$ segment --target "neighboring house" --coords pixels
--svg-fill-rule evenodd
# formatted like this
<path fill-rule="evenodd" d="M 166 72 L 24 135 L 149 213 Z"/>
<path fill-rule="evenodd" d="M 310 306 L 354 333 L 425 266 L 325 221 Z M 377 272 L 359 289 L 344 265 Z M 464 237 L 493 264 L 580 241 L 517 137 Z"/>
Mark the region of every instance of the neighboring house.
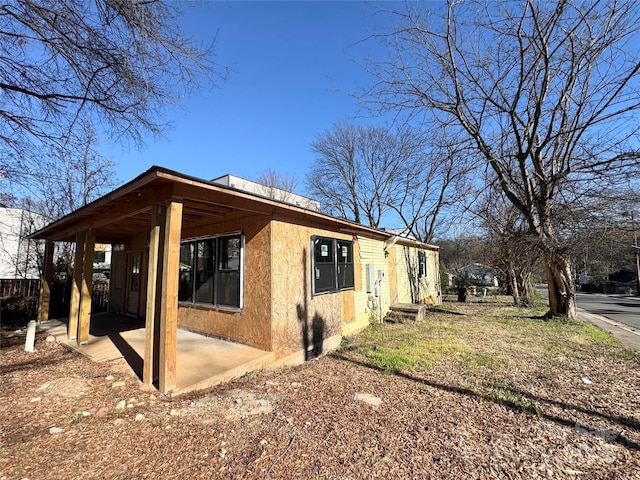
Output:
<path fill-rule="evenodd" d="M 497 278 L 490 267 L 488 267 L 479 263 L 475 263 L 466 266 L 461 269 L 467 272 L 472 283 L 477 286 L 497 287 L 499 283 Z"/>
<path fill-rule="evenodd" d="M 111 266 L 112 248 L 110 244 L 101 244 L 97 243 L 94 248 L 93 267 L 94 275 L 94 279 L 108 279 L 110 275 Z"/>
<path fill-rule="evenodd" d="M 164 394 L 175 388 L 176 331 L 178 327 L 243 343 L 273 353 L 273 361 L 278 364 L 295 363 L 338 346 L 343 334 L 350 334 L 383 317 L 393 303 L 440 303 L 438 248 L 281 201 L 154 166 L 134 180 L 40 230 L 33 237 L 47 241 L 43 294 L 39 319 L 47 319 L 48 289 L 54 241 L 76 242 L 76 265 L 69 319 L 69 337 L 87 343 L 91 309 L 85 286 L 92 273 L 94 242 L 112 244 L 109 310 L 147 318 L 143 378 L 144 383 L 157 383 Z"/>
<path fill-rule="evenodd" d="M 46 225 L 47 221 L 43 216 L 21 208 L 8 208 L 0 205 L 0 279 L 36 279 L 40 278 L 40 272 L 38 243 L 27 238 L 32 233 Z"/>

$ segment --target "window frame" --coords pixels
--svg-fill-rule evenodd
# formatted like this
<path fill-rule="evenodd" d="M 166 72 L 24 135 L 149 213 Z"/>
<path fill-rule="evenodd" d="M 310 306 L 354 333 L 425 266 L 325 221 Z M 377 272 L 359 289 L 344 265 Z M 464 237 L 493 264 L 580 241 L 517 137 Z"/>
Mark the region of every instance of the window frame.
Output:
<path fill-rule="evenodd" d="M 241 311 L 244 307 L 244 279 L 245 257 L 245 236 L 241 231 L 228 233 L 211 235 L 185 239 L 181 240 L 180 244 L 181 248 L 188 245 L 191 246 L 193 254 L 191 260 L 189 279 L 191 291 L 189 299 L 179 300 L 179 305 L 192 307 L 236 311 Z M 197 297 L 197 283 L 196 279 L 198 274 L 198 243 L 213 241 L 214 249 L 213 262 L 212 269 L 205 269 L 209 271 L 213 269 L 212 301 L 208 302 L 196 301 Z M 221 303 L 218 290 L 223 273 L 226 273 L 230 271 L 238 271 L 238 277 L 237 285 L 238 291 L 237 296 L 238 300 L 237 305 L 230 305 L 226 303 Z M 221 246 L 222 241 L 232 239 L 237 237 L 239 241 L 238 263 L 238 270 L 222 269 L 221 257 Z"/>
<path fill-rule="evenodd" d="M 319 235 L 312 235 L 310 241 L 311 284 L 312 297 L 314 296 L 350 290 L 355 290 L 355 264 L 353 256 L 353 240 L 349 240 L 330 237 Z M 331 261 L 318 262 L 316 258 L 316 245 L 319 240 L 325 244 L 330 243 Z M 316 265 L 322 265 L 324 271 L 328 270 L 326 267 L 330 265 L 332 275 L 330 279 L 331 283 L 330 286 L 319 288 L 317 284 L 320 279 L 321 270 Z M 340 280 L 341 276 L 339 272 L 340 268 L 349 268 L 351 273 L 350 278 L 350 282 L 347 284 Z M 349 247 L 347 258 L 352 260 L 345 262 L 339 262 L 338 248 Z"/>
<path fill-rule="evenodd" d="M 427 255 L 426 251 L 420 249 L 419 251 L 418 249 L 418 266 L 419 278 L 426 277 L 428 272 L 427 271 Z"/>

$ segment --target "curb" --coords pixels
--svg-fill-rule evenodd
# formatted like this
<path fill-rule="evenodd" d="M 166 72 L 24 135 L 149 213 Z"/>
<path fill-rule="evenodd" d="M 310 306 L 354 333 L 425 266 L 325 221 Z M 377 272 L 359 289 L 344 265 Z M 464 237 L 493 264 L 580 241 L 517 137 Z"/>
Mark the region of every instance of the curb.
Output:
<path fill-rule="evenodd" d="M 577 308 L 577 313 L 580 318 L 602 329 L 607 331 L 628 347 L 635 351 L 640 353 L 640 331 L 628 326 L 612 320 L 606 317 L 599 315 L 590 313 L 580 308 Z"/>

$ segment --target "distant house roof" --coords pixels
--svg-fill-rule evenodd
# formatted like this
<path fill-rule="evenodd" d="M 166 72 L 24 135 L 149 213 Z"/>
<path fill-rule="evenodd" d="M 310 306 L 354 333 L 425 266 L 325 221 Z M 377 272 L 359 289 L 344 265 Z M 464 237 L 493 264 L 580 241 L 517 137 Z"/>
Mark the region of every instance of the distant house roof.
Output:
<path fill-rule="evenodd" d="M 631 270 L 623 269 L 608 275 L 608 277 L 611 282 L 619 284 L 629 284 L 636 281 L 637 276 L 637 272 Z"/>

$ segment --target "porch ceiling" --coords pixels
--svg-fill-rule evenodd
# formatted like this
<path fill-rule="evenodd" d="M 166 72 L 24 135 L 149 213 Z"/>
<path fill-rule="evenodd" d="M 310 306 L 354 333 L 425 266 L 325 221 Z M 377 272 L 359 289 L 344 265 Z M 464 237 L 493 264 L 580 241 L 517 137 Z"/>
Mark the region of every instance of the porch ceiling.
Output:
<path fill-rule="evenodd" d="M 98 243 L 117 243 L 134 234 L 149 232 L 151 226 L 153 205 L 165 205 L 173 201 L 183 203 L 182 230 L 187 230 L 201 226 L 228 222 L 258 215 L 265 215 L 275 219 L 300 222 L 323 228 L 357 234 L 364 233 L 377 238 L 386 239 L 394 236 L 388 232 L 334 217 L 268 198 L 155 166 L 133 180 L 106 195 L 37 231 L 29 238 L 73 242 L 77 233 L 91 231 Z"/>
<path fill-rule="evenodd" d="M 109 194 L 38 231 L 31 237 L 56 241 L 75 241 L 75 233 L 91 230 L 99 243 L 116 243 L 134 234 L 148 232 L 151 226 L 153 206 L 174 201 L 183 202 L 183 230 L 207 224 L 221 223 L 255 215 L 271 213 L 272 208 L 258 198 L 253 199 L 239 192 L 230 192 L 224 187 L 215 186 L 207 182 L 195 182 L 181 177 L 175 178 L 170 174 L 160 171 L 150 171 L 140 177 Z"/>

